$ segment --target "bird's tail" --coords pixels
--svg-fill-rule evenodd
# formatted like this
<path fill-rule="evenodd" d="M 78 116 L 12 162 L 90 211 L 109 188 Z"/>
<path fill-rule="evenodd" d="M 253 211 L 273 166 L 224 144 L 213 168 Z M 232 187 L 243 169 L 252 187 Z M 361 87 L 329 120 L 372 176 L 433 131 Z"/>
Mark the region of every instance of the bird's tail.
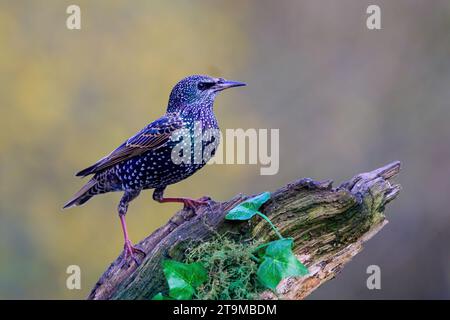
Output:
<path fill-rule="evenodd" d="M 91 197 L 97 194 L 97 186 L 96 188 L 98 181 L 94 178 L 92 178 L 88 183 L 83 186 L 73 197 L 73 198 L 64 205 L 63 209 L 69 208 L 75 206 L 79 206 L 83 204 L 88 201 Z"/>

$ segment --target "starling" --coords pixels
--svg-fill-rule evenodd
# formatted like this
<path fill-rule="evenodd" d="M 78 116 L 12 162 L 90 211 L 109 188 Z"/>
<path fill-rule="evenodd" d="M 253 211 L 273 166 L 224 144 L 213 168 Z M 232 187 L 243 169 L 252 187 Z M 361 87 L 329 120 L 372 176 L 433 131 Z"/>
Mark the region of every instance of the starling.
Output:
<path fill-rule="evenodd" d="M 193 75 L 183 79 L 175 85 L 171 92 L 166 113 L 161 117 L 148 125 L 139 132 L 127 140 L 111 153 L 91 166 L 77 173 L 76 176 L 84 177 L 93 174 L 93 176 L 63 208 L 82 205 L 95 195 L 116 191 L 125 191 L 118 205 L 118 212 L 124 236 L 124 258 L 132 257 L 137 263 L 134 253 L 144 253 L 133 246 L 128 236 L 125 218 L 129 203 L 139 195 L 143 189 L 154 189 L 153 199 L 161 203 L 166 202 L 177 202 L 182 203 L 186 206 L 193 209 L 208 202 L 204 200 L 185 198 L 165 198 L 162 194 L 168 185 L 176 183 L 190 176 L 203 167 L 214 154 L 215 150 L 219 143 L 219 135 L 213 135 L 209 139 L 202 139 L 201 143 L 202 161 L 173 161 L 172 153 L 179 143 L 173 136 L 179 130 L 183 130 L 188 133 L 188 137 L 192 139 L 198 138 L 198 131 L 196 126 L 200 126 L 201 134 L 211 130 L 218 130 L 218 124 L 213 110 L 213 106 L 216 95 L 222 90 L 233 87 L 244 86 L 245 83 L 199 75 Z M 196 156 L 195 143 L 190 148 L 191 160 Z M 209 157 L 202 154 L 206 147 L 211 151 Z"/>

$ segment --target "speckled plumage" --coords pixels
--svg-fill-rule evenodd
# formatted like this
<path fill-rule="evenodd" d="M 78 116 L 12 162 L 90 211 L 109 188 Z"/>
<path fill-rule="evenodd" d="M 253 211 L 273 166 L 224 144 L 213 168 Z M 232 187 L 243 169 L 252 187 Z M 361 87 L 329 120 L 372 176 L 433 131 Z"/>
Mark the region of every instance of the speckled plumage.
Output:
<path fill-rule="evenodd" d="M 163 198 L 163 193 L 166 186 L 176 183 L 190 176 L 203 167 L 213 154 L 219 143 L 219 134 L 205 134 L 217 131 L 219 127 L 213 111 L 214 100 L 218 92 L 231 87 L 242 86 L 243 83 L 205 76 L 195 75 L 181 80 L 173 89 L 170 95 L 166 114 L 148 125 L 135 135 L 130 138 L 107 156 L 101 159 L 93 165 L 77 173 L 77 176 L 94 175 L 88 183 L 66 204 L 64 208 L 83 204 L 95 195 L 115 191 L 125 191 L 118 208 L 125 234 L 125 249 L 131 255 L 134 249 L 129 242 L 124 219 L 129 204 L 143 189 L 155 189 L 153 198 L 160 202 L 167 202 L 171 201 L 182 202 L 186 205 L 193 204 L 194 200 L 183 198 Z M 191 161 L 191 163 L 174 163 L 172 156 L 172 152 L 181 141 L 171 139 L 174 133 L 181 131 L 185 133 L 184 137 L 191 140 L 190 160 L 198 159 L 202 161 Z M 194 148 L 195 142 L 203 144 L 201 148 Z M 206 147 L 209 151 L 206 157 L 202 156 Z"/>
<path fill-rule="evenodd" d="M 209 158 L 203 159 L 202 163 L 198 164 L 193 163 L 189 164 L 182 163 L 176 165 L 171 158 L 171 154 L 174 147 L 179 141 L 168 141 L 165 145 L 156 149 L 148 151 L 139 156 L 130 159 L 116 165 L 109 170 L 116 175 L 119 183 L 114 191 L 132 189 L 145 189 L 164 188 L 168 185 L 176 183 L 190 176 L 205 165 Z M 206 141 L 202 143 L 202 150 L 208 145 L 212 143 L 214 146 L 214 151 L 220 141 L 218 136 L 212 138 L 212 141 Z M 202 122 L 203 126 L 203 130 L 210 128 L 218 129 L 217 122 L 212 114 L 211 118 L 215 121 L 208 123 Z M 183 127 L 193 132 L 194 128 L 190 120 L 183 120 Z M 193 159 L 194 155 L 194 149 L 192 145 L 190 158 Z"/>

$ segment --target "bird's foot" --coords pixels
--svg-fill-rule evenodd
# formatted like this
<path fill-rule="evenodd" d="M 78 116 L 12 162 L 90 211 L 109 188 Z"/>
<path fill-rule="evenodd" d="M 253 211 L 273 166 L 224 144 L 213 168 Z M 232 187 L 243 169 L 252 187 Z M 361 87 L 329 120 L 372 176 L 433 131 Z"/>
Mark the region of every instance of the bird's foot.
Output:
<path fill-rule="evenodd" d="M 210 204 L 211 198 L 207 196 L 197 199 L 175 197 L 177 198 L 166 198 L 162 197 L 162 193 L 156 193 L 155 191 L 153 198 L 157 201 L 161 203 L 183 203 L 184 205 L 184 209 L 191 209 L 195 213 L 197 209 L 203 206 L 207 205 L 208 207 Z"/>
<path fill-rule="evenodd" d="M 128 260 L 128 258 L 132 258 L 138 266 L 140 263 L 138 259 L 137 260 L 137 255 L 141 256 L 141 258 L 144 258 L 146 255 L 146 253 L 140 249 L 132 245 L 131 241 L 130 240 L 126 240 L 124 246 L 124 256 L 125 260 Z"/>
<path fill-rule="evenodd" d="M 184 208 L 187 209 L 192 209 L 195 213 L 196 211 L 196 210 L 203 206 L 209 206 L 211 198 L 206 196 L 198 199 L 184 198 L 183 197 Z"/>

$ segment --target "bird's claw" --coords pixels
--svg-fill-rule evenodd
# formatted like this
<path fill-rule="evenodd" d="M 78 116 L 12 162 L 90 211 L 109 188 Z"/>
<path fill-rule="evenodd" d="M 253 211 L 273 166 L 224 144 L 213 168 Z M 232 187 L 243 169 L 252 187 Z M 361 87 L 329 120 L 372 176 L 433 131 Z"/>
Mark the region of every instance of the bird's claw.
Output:
<path fill-rule="evenodd" d="M 130 240 L 126 240 L 124 246 L 124 257 L 126 261 L 127 259 L 131 257 L 135 262 L 138 266 L 140 263 L 138 259 L 137 260 L 136 254 L 139 255 L 141 255 L 143 259 L 146 255 L 146 253 L 142 250 L 132 245 L 131 241 Z"/>
<path fill-rule="evenodd" d="M 198 199 L 184 199 L 184 208 L 187 209 L 192 209 L 194 212 L 202 206 L 206 206 L 205 205 L 209 206 L 211 198 L 206 196 Z"/>

